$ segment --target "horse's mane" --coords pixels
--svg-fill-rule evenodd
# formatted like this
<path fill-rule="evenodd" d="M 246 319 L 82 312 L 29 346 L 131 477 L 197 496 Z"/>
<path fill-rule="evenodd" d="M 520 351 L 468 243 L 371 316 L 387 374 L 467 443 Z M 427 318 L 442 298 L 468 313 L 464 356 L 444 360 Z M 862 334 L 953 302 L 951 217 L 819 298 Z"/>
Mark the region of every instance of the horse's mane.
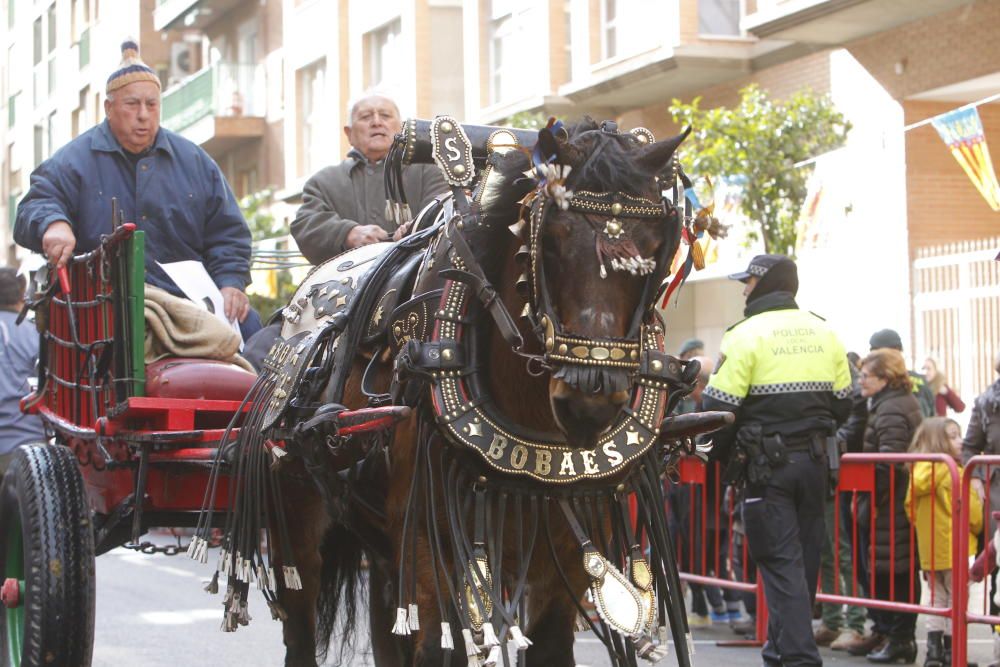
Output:
<path fill-rule="evenodd" d="M 582 163 L 573 167 L 565 185 L 572 190 L 587 190 L 595 192 L 622 192 L 635 195 L 643 195 L 642 184 L 648 183 L 655 175 L 636 162 L 636 149 L 641 145 L 636 137 L 629 133 L 614 134 L 602 131 L 597 123 L 588 116 L 579 122 L 566 128 L 568 139 L 560 153 L 582 158 Z M 498 168 L 508 182 L 516 183 L 527 178 L 524 174 L 531 166 L 530 156 L 520 151 L 509 151 L 498 164 Z"/>

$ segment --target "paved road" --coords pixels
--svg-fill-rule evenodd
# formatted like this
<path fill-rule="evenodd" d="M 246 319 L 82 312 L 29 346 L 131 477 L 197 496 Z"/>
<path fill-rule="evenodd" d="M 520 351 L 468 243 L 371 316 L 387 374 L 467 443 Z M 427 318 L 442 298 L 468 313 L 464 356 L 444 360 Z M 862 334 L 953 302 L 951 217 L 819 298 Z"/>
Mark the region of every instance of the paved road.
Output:
<path fill-rule="evenodd" d="M 94 667 L 121 667 L 125 665 L 164 667 L 211 665 L 248 667 L 281 665 L 283 658 L 280 624 L 273 621 L 259 593 L 251 602 L 252 624 L 234 633 L 224 633 L 219 630 L 222 614 L 221 595 L 210 595 L 201 589 L 211 575 L 210 566 L 198 564 L 184 557 L 149 556 L 118 549 L 97 559 L 97 616 Z M 760 665 L 758 649 L 717 647 L 715 641 L 735 638 L 727 626 L 696 630 L 695 665 L 736 667 Z M 575 654 L 578 664 L 590 667 L 602 667 L 608 664 L 603 648 L 594 637 L 582 634 L 578 636 Z M 991 652 L 991 643 L 984 627 L 976 627 L 970 645 L 970 659 L 987 665 Z M 824 662 L 831 665 L 870 665 L 864 660 L 824 649 Z M 363 648 L 343 663 L 344 667 L 366 667 L 374 663 Z M 660 665 L 676 665 L 672 654 Z M 922 619 L 917 636 L 924 635 Z"/>

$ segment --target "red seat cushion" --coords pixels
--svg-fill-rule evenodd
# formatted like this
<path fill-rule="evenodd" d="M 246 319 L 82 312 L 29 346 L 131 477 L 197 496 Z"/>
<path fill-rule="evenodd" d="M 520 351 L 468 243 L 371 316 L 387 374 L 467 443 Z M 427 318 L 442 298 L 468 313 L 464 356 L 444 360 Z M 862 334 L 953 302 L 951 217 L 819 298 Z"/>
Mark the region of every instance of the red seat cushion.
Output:
<path fill-rule="evenodd" d="M 194 358 L 165 358 L 146 366 L 146 395 L 150 397 L 228 400 L 242 400 L 258 376 L 232 363 L 214 360 Z"/>

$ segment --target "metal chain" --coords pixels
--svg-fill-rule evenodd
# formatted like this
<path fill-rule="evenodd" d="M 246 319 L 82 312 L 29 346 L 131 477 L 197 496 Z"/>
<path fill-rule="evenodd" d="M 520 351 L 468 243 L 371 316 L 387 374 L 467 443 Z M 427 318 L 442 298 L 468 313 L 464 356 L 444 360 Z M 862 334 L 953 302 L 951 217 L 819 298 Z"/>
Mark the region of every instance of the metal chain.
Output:
<path fill-rule="evenodd" d="M 159 553 L 169 556 L 175 556 L 181 553 L 186 553 L 189 545 L 182 545 L 179 543 L 175 545 L 173 544 L 161 546 L 147 541 L 136 544 L 128 543 L 122 545 L 124 548 L 150 555 Z"/>

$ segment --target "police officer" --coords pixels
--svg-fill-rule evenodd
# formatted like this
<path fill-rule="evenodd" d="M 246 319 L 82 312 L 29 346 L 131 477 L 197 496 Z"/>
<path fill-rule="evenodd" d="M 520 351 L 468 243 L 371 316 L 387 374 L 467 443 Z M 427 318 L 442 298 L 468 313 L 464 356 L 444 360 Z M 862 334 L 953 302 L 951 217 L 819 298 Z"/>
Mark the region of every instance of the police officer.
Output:
<path fill-rule="evenodd" d="M 798 285 L 796 264 L 785 256 L 761 255 L 753 258 L 746 271 L 729 277 L 745 283 L 746 318 L 730 328 L 723 338 L 719 363 L 703 394 L 703 410 L 729 410 L 737 416 L 733 425 L 713 435 L 713 458 L 728 463 L 727 474 L 743 485 L 742 513 L 750 551 L 762 575 L 769 616 L 768 637 L 762 652 L 765 665 L 822 665 L 811 626 L 821 547 L 825 536 L 824 509 L 832 471 L 837 465 L 835 427 L 845 419 L 850 408 L 851 378 L 843 346 L 821 318 L 799 308 L 795 301 Z"/>

